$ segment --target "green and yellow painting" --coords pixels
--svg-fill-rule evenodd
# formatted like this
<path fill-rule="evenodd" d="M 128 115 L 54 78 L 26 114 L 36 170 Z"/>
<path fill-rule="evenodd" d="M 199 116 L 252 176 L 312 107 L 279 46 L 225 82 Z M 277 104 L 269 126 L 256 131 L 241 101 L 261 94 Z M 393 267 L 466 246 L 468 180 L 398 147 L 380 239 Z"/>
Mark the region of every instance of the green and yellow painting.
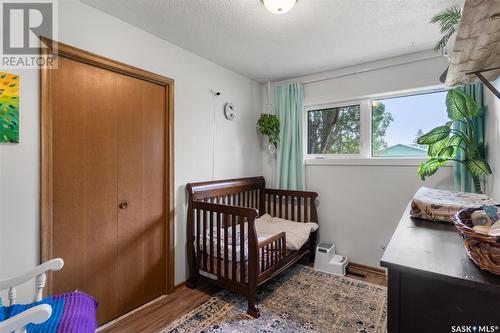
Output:
<path fill-rule="evenodd" d="M 19 86 L 20 80 L 18 75 L 2 72 L 0 70 L 0 143 L 19 143 Z"/>

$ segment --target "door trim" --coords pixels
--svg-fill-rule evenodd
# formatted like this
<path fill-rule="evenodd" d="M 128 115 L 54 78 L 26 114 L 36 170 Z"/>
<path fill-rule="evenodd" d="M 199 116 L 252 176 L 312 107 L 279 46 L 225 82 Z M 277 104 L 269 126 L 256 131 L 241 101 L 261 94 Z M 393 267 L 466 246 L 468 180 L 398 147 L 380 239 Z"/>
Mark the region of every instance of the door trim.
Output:
<path fill-rule="evenodd" d="M 46 59 L 50 56 L 63 57 L 125 75 L 157 84 L 165 88 L 166 125 L 165 146 L 165 173 L 166 181 L 164 185 L 165 191 L 165 209 L 166 215 L 165 224 L 166 228 L 165 243 L 165 251 L 166 263 L 165 267 L 166 293 L 170 294 L 174 292 L 174 180 L 174 80 L 169 78 L 122 63 L 43 37 L 41 37 L 41 42 L 46 46 L 40 49 L 40 55 Z M 52 70 L 47 66 L 43 66 L 40 71 L 40 87 L 41 123 L 40 127 L 41 133 L 41 144 L 40 199 L 40 253 L 41 263 L 53 258 L 53 192 L 52 125 L 53 102 L 52 97 Z M 52 280 L 49 273 L 47 284 L 47 293 L 52 295 Z M 46 65 L 51 63 L 45 60 Z"/>

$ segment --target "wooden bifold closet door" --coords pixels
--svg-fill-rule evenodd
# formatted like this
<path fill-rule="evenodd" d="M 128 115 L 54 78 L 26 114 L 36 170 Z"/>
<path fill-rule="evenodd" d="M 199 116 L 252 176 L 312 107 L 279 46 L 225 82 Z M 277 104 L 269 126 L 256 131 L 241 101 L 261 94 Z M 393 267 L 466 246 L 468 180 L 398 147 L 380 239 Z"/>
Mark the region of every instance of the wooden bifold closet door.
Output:
<path fill-rule="evenodd" d="M 166 146 L 169 141 L 169 105 L 168 86 L 115 70 L 63 55 L 59 57 L 57 69 L 51 69 L 42 83 L 42 94 L 46 88 L 50 93 L 50 111 L 42 114 L 50 124 L 50 149 L 46 150 L 42 147 L 42 170 L 45 152 L 48 164 L 43 172 L 50 178 L 50 192 L 42 185 L 42 196 L 49 196 L 42 199 L 42 248 L 42 260 L 59 256 L 65 260 L 65 267 L 50 278 L 50 293 L 60 293 L 78 289 L 91 295 L 99 302 L 98 320 L 101 325 L 168 292 L 173 281 L 167 281 L 172 265 L 167 257 L 170 248 L 169 209 L 169 150 Z"/>

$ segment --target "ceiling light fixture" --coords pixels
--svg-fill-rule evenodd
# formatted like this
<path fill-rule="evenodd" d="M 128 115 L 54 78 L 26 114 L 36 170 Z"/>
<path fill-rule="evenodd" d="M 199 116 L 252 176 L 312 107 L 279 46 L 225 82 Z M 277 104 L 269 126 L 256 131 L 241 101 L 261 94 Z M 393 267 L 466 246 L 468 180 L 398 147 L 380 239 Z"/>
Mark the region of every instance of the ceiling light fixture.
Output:
<path fill-rule="evenodd" d="M 274 14 L 281 14 L 285 13 L 289 11 L 295 6 L 296 2 L 296 0 L 263 0 L 264 5 L 267 10 Z"/>

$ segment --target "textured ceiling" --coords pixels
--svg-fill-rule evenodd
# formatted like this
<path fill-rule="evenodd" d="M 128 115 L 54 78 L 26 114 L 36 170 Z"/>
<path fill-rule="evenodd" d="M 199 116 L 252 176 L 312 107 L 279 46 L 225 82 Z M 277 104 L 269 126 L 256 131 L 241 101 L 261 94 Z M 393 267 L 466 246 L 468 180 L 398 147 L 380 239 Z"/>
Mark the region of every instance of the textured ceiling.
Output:
<path fill-rule="evenodd" d="M 463 6 L 463 0 L 299 0 L 294 9 L 284 15 L 274 15 L 265 10 L 261 0 L 80 0 L 86 3 L 161 38 L 228 68 L 259 81 L 285 79 L 428 49 L 439 39 L 439 28 L 428 23 L 433 15 L 452 5 Z"/>

